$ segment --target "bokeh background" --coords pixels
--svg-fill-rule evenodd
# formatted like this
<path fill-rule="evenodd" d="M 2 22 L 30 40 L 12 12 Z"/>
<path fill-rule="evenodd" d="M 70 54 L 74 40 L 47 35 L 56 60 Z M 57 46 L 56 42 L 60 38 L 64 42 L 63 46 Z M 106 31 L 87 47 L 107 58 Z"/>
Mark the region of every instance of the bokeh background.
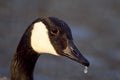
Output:
<path fill-rule="evenodd" d="M 37 18 L 43 16 L 52 16 L 57 17 L 63 20 L 69 25 L 72 30 L 73 36 L 76 43 L 78 47 L 83 54 L 90 62 L 90 66 L 87 74 L 84 74 L 83 69 L 84 71 L 84 66 L 69 59 L 64 57 L 59 57 L 51 55 L 42 55 L 37 62 L 34 74 L 35 80 L 120 80 L 120 0 L 0 0 L 0 72 L 1 80 L 4 78 L 2 77 L 9 79 L 9 68 L 11 59 L 13 55 L 21 37 L 25 30 L 30 24 L 33 21 Z"/>

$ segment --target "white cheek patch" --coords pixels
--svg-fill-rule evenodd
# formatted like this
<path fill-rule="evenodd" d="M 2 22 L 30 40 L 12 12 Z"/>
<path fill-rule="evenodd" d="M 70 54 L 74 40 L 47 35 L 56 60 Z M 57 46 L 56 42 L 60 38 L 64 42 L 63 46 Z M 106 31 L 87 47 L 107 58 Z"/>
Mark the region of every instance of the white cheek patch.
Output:
<path fill-rule="evenodd" d="M 31 36 L 31 45 L 34 51 L 35 51 L 40 54 L 41 53 L 48 53 L 56 55 L 58 55 L 56 51 L 50 41 L 48 34 L 48 30 L 44 24 L 45 23 L 39 22 L 38 22 L 34 24 Z"/>

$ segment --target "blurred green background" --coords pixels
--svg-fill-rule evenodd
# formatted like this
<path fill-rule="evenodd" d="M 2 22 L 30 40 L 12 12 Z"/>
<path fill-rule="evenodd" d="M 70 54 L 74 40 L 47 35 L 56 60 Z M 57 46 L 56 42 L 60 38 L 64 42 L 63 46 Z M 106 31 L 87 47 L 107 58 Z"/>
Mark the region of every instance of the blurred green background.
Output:
<path fill-rule="evenodd" d="M 84 74 L 83 69 L 84 71 L 84 66 L 75 62 L 64 57 L 59 57 L 51 55 L 42 55 L 39 59 L 36 65 L 34 74 L 35 80 L 120 80 L 120 26 L 120 0 L 0 0 L 0 76 L 6 76 L 9 80 L 9 68 L 11 59 L 19 41 L 26 28 L 37 18 L 43 16 L 52 16 L 57 17 L 63 20 L 69 25 L 72 30 L 73 36 L 76 43 L 78 47 L 83 54 L 90 62 L 90 66 L 88 70 L 89 70 L 87 74 Z"/>

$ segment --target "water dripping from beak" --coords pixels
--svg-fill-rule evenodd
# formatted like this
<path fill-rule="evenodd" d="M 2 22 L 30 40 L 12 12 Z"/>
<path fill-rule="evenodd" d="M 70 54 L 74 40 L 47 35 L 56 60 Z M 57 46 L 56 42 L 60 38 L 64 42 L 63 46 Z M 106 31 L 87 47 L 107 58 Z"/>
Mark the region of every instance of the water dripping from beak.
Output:
<path fill-rule="evenodd" d="M 88 73 L 88 68 L 89 67 L 85 66 L 84 71 L 84 73 Z"/>

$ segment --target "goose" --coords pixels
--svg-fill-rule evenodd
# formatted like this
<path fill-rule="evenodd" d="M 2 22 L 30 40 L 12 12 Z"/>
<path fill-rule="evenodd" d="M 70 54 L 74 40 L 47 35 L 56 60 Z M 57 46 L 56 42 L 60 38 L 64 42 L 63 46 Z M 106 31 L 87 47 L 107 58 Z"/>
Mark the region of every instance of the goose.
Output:
<path fill-rule="evenodd" d="M 89 65 L 89 63 L 87 59 L 83 56 L 77 48 L 75 44 L 74 43 L 70 28 L 69 27 L 65 22 L 57 18 L 53 17 L 40 17 L 31 23 L 31 25 L 27 28 L 20 41 L 18 45 L 15 53 L 13 57 L 11 62 L 10 75 L 10 79 L 13 80 L 33 80 L 33 74 L 35 65 L 37 60 L 40 55 L 47 53 L 55 55 L 68 57 L 68 58 L 73 60 L 77 62 L 82 64 L 83 65 L 88 67 Z"/>

